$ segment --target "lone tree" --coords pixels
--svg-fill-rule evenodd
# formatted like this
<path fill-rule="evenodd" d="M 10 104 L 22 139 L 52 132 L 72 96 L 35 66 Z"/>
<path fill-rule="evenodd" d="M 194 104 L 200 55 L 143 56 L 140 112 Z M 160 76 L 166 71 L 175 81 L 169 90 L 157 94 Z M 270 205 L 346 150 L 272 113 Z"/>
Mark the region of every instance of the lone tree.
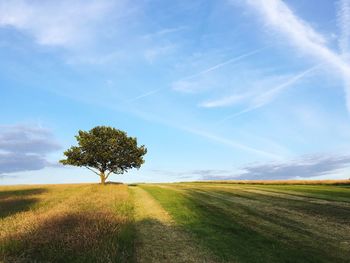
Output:
<path fill-rule="evenodd" d="M 67 158 L 59 161 L 64 165 L 70 165 L 82 167 L 85 167 L 100 176 L 101 184 L 104 184 L 111 173 L 118 174 L 122 174 L 132 168 L 140 168 L 144 161 L 143 156 L 146 154 L 147 150 L 144 145 L 137 147 L 137 139 L 133 137 L 128 137 L 126 133 L 120 130 L 110 127 L 102 126 L 98 126 L 88 131 L 79 131 L 77 136 L 75 136 L 78 142 L 78 146 L 73 146 L 64 152 L 64 154 Z"/>

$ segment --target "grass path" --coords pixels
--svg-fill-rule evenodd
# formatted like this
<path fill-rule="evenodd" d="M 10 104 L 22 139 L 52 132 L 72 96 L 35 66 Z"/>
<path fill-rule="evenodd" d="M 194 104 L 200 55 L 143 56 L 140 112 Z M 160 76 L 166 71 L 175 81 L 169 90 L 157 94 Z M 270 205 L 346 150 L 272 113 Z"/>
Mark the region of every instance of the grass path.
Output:
<path fill-rule="evenodd" d="M 163 209 L 159 203 L 144 190 L 138 187 L 132 187 L 135 203 L 135 214 L 137 234 L 138 238 L 136 242 L 136 262 L 215 262 L 208 252 L 199 248 L 188 233 L 176 226 L 175 223 L 167 212 Z"/>

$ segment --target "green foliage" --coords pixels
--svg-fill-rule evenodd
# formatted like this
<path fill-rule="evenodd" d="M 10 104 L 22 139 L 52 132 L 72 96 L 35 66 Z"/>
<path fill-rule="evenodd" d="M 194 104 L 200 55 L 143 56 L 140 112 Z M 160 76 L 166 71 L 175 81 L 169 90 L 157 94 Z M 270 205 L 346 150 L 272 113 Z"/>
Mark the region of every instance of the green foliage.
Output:
<path fill-rule="evenodd" d="M 126 132 L 110 127 L 102 126 L 98 126 L 88 131 L 79 131 L 77 136 L 75 136 L 78 142 L 78 146 L 73 146 L 63 153 L 67 158 L 60 161 L 63 165 L 70 165 L 88 168 L 97 174 L 101 177 L 101 181 L 103 184 L 111 173 L 118 174 L 122 174 L 132 168 L 140 168 L 144 161 L 143 156 L 148 152 L 144 145 L 138 146 L 136 138 L 127 136 Z M 94 169 L 98 171 L 97 173 Z"/>

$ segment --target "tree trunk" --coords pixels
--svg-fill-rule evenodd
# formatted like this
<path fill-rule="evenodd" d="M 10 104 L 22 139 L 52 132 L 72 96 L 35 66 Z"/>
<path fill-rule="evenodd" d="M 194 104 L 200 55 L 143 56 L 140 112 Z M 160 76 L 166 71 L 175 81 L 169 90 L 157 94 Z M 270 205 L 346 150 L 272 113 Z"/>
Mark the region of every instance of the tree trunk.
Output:
<path fill-rule="evenodd" d="M 106 181 L 106 177 L 104 172 L 100 172 L 100 177 L 102 186 L 103 185 L 105 185 Z"/>

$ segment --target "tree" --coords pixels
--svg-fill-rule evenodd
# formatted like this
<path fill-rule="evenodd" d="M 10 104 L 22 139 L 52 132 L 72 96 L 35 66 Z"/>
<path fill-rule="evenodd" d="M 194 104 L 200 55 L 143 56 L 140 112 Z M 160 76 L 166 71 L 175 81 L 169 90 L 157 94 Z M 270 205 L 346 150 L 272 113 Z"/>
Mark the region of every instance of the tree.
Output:
<path fill-rule="evenodd" d="M 110 174 L 122 174 L 132 168 L 140 168 L 144 161 L 143 156 L 148 152 L 144 145 L 138 147 L 136 138 L 127 136 L 126 132 L 111 127 L 103 126 L 98 126 L 88 131 L 79 131 L 77 136 L 75 136 L 78 142 L 78 146 L 73 146 L 64 152 L 65 157 L 67 158 L 59 161 L 64 165 L 70 165 L 82 167 L 85 167 L 98 175 L 101 180 L 101 184 L 105 184 L 106 181 Z"/>

